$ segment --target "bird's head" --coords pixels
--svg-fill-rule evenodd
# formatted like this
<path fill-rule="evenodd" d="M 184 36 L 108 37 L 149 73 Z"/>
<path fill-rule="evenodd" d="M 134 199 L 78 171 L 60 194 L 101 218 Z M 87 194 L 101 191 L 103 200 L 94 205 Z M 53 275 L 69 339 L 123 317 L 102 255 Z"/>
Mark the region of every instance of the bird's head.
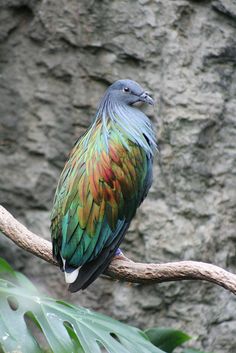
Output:
<path fill-rule="evenodd" d="M 105 98 L 109 96 L 109 98 L 117 103 L 129 105 L 133 105 L 135 103 L 140 102 L 144 102 L 153 105 L 154 101 L 151 97 L 148 92 L 146 92 L 137 82 L 127 79 L 123 79 L 125 80 L 120 80 L 116 81 L 110 86 L 105 94 Z"/>
<path fill-rule="evenodd" d="M 128 79 L 120 80 L 115 82 L 108 88 L 100 102 L 95 117 L 93 128 L 96 128 L 97 121 L 102 121 L 102 125 L 103 127 L 102 132 L 107 150 L 109 149 L 108 142 L 110 134 L 110 129 L 115 129 L 116 133 L 122 138 L 119 140 L 124 142 L 124 138 L 126 137 L 140 146 L 145 150 L 148 156 L 152 156 L 156 146 L 156 140 L 151 123 L 145 113 L 140 110 L 132 106 L 136 103 L 141 102 L 153 105 L 154 101 L 150 95 L 136 82 Z"/>

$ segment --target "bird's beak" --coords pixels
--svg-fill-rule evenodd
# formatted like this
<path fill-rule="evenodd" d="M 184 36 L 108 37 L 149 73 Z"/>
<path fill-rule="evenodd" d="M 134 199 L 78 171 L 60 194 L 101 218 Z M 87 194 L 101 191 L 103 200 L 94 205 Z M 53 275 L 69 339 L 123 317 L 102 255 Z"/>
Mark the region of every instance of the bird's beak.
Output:
<path fill-rule="evenodd" d="M 151 105 L 154 105 L 155 101 L 154 103 L 153 97 L 152 99 L 151 96 L 147 93 L 149 92 L 143 92 L 139 97 L 139 101 L 141 101 L 147 103 Z"/>

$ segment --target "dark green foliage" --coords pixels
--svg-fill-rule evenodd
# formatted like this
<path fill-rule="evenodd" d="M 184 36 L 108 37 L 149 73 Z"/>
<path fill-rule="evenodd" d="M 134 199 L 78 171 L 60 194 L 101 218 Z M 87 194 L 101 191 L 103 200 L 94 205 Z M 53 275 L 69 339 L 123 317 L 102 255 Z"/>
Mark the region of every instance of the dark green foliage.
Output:
<path fill-rule="evenodd" d="M 145 332 L 149 338 L 152 343 L 163 350 L 167 353 L 172 353 L 176 347 L 178 347 L 190 339 L 191 339 L 191 337 L 184 333 L 184 332 L 168 328 L 152 328 L 145 331 Z"/>
<path fill-rule="evenodd" d="M 153 344 L 157 347 L 163 350 L 167 353 L 170 353 L 175 352 L 175 348 L 182 346 L 182 344 L 190 340 L 192 338 L 184 332 L 181 331 L 168 328 L 156 327 L 157 328 L 153 328 L 145 330 L 145 332 L 148 337 Z M 196 349 L 190 348 L 186 348 L 180 353 L 207 353 Z"/>

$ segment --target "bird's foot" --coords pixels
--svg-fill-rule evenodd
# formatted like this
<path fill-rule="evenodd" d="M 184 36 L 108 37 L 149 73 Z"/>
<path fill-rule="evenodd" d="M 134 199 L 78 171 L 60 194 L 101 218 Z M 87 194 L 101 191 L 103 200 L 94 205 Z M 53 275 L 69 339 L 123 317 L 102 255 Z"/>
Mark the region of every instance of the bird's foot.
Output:
<path fill-rule="evenodd" d="M 115 256 L 122 256 L 123 254 L 120 248 L 118 248 L 115 253 Z"/>
<path fill-rule="evenodd" d="M 113 259 L 116 260 L 130 261 L 132 261 L 128 259 L 123 253 L 119 247 L 116 251 L 116 252 Z"/>

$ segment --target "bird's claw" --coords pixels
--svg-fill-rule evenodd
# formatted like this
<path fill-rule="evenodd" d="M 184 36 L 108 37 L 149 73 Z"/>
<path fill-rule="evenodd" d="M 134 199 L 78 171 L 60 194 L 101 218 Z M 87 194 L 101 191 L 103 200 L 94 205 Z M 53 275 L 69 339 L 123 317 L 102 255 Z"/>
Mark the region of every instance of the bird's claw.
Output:
<path fill-rule="evenodd" d="M 115 256 L 122 256 L 123 254 L 120 248 L 118 248 L 115 253 Z"/>

